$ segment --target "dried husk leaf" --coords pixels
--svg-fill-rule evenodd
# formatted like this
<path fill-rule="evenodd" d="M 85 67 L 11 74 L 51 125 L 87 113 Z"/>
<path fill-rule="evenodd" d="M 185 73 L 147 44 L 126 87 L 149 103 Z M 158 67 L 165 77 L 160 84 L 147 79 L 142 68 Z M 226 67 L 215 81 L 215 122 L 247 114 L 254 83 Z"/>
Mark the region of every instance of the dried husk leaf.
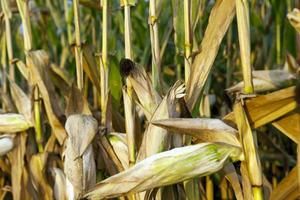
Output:
<path fill-rule="evenodd" d="M 126 77 L 130 85 L 133 89 L 138 99 L 138 104 L 140 104 L 145 114 L 147 119 L 150 120 L 157 107 L 161 101 L 162 100 L 161 98 L 154 88 L 153 89 L 152 83 L 144 68 L 140 66 L 139 66 L 130 60 L 128 59 L 122 59 L 120 62 L 121 71 L 124 77 L 125 76 Z"/>
<path fill-rule="evenodd" d="M 288 13 L 287 16 L 288 19 L 291 24 L 296 30 L 299 34 L 300 32 L 300 13 L 299 9 L 295 8 L 294 7 L 293 11 Z"/>
<path fill-rule="evenodd" d="M 228 180 L 231 185 L 233 189 L 237 200 L 243 200 L 244 198 L 244 197 L 240 183 L 238 176 L 234 167 L 233 164 L 229 163 L 228 165 L 224 167 L 223 171 L 225 172 L 225 176 L 227 180 Z"/>
<path fill-rule="evenodd" d="M 289 173 L 277 186 L 273 191 L 271 194 L 270 199 L 271 200 L 285 200 L 293 191 L 298 190 L 298 181 L 297 170 L 297 166 L 293 168 Z"/>
<path fill-rule="evenodd" d="M 181 84 L 178 80 L 174 85 L 169 91 L 167 95 L 165 96 L 160 104 L 154 113 L 151 119 L 151 121 L 153 121 L 161 119 L 166 119 L 175 117 L 179 117 L 179 113 L 176 112 L 176 104 L 179 98 L 182 98 L 184 95 L 184 85 Z M 168 131 L 162 128 L 152 125 L 154 124 L 149 124 L 145 132 L 145 134 L 144 138 L 146 141 L 145 145 L 146 145 L 145 151 L 146 153 L 146 157 L 150 156 L 156 153 L 161 152 L 168 149 L 170 144 L 170 134 L 168 134 Z"/>
<path fill-rule="evenodd" d="M 238 139 L 238 131 L 235 129 L 229 126 L 220 120 L 219 119 L 199 118 L 173 118 L 171 119 L 167 119 L 152 121 L 151 123 L 155 125 L 166 129 L 175 133 L 186 134 L 190 135 L 198 139 L 203 142 L 217 142 L 229 144 L 234 146 L 241 147 L 241 145 Z"/>
<path fill-rule="evenodd" d="M 51 188 L 46 178 L 46 166 L 48 155 L 47 153 L 42 153 L 44 154 L 37 154 L 32 156 L 29 163 L 30 175 L 30 180 L 28 180 L 34 182 L 32 183 L 40 199 L 50 200 L 53 199 L 53 193 Z"/>
<path fill-rule="evenodd" d="M 296 79 L 295 75 L 285 70 L 259 70 L 255 71 L 252 71 L 253 77 L 254 77 L 253 82 L 253 84 L 255 92 L 263 92 L 276 90 L 287 86 L 291 85 Z M 244 81 L 241 82 L 227 89 L 228 92 L 242 92 L 243 90 L 244 85 Z"/>
<path fill-rule="evenodd" d="M 75 83 L 73 83 L 71 88 L 70 88 L 71 90 L 68 96 L 67 105 L 65 112 L 65 114 L 67 117 L 71 115 L 76 114 L 92 115 L 87 101 L 82 93 L 77 87 Z"/>
<path fill-rule="evenodd" d="M 100 92 L 100 73 L 94 56 L 93 55 L 94 53 L 91 48 L 87 45 L 83 45 L 82 48 L 83 58 L 83 69 L 86 73 L 92 82 L 95 87 L 97 88 L 98 92 Z"/>
<path fill-rule="evenodd" d="M 286 61 L 284 69 L 290 72 L 291 73 L 298 75 L 300 75 L 300 67 L 295 58 L 289 53 L 287 53 L 286 56 Z"/>
<path fill-rule="evenodd" d="M 122 133 L 118 133 L 115 132 L 111 133 L 107 136 L 109 141 L 113 148 L 113 149 L 117 156 L 120 161 L 121 162 L 124 169 L 128 169 L 129 168 L 128 153 L 128 149 L 126 141 L 126 135 Z"/>
<path fill-rule="evenodd" d="M 14 140 L 12 135 L 0 135 L 0 156 L 6 155 L 9 152 L 13 149 L 14 145 Z"/>
<path fill-rule="evenodd" d="M 264 95 L 258 96 L 249 100 L 246 100 L 245 105 L 247 112 L 249 122 L 253 128 L 257 128 L 262 126 L 273 121 L 297 108 L 297 103 L 295 99 L 295 87 L 293 86 L 288 88 L 282 89 L 278 91 Z M 223 121 L 229 124 L 234 127 L 236 122 L 233 112 L 226 115 L 223 119 Z"/>
<path fill-rule="evenodd" d="M 76 114 L 68 117 L 65 125 L 68 136 L 66 143 L 64 167 L 64 171 L 66 175 L 67 181 L 66 180 L 69 199 L 72 195 L 77 199 L 83 191 L 89 188 L 95 184 L 96 180 L 96 170 L 93 149 L 91 143 L 98 129 L 98 124 L 96 120 L 91 116 Z M 70 193 L 70 190 L 74 192 L 74 194 Z"/>
<path fill-rule="evenodd" d="M 273 122 L 272 125 L 282 132 L 285 135 L 295 142 L 295 143 L 300 144 L 300 139 L 299 135 L 300 131 L 300 111 L 296 112 L 294 112 L 283 117 Z"/>
<path fill-rule="evenodd" d="M 62 111 L 58 106 L 58 99 L 55 95 L 54 88 L 50 83 L 49 78 L 46 74 L 47 68 L 49 64 L 49 58 L 46 52 L 41 50 L 34 51 L 28 52 L 27 57 L 28 66 L 30 71 L 30 79 L 33 85 L 37 85 L 40 93 L 43 99 L 44 105 L 45 105 L 46 113 L 53 131 L 59 143 L 62 144 L 66 137 L 66 133 L 58 118 L 58 116 L 62 115 Z"/>
<path fill-rule="evenodd" d="M 68 96 L 70 88 L 72 84 L 72 80 L 69 77 L 69 76 L 65 70 L 59 67 L 54 64 L 51 64 L 51 66 L 49 70 L 49 75 L 51 78 L 51 80 L 56 88 L 61 91 L 61 93 L 65 98 Z"/>
<path fill-rule="evenodd" d="M 135 137 L 136 139 L 135 132 L 135 108 L 134 103 L 132 97 L 128 95 L 126 88 L 124 88 L 122 89 L 123 95 L 124 107 L 125 123 L 126 131 L 126 135 L 128 147 L 128 159 L 130 164 L 134 164 L 134 163 L 136 159 L 136 142 Z"/>
<path fill-rule="evenodd" d="M 23 114 L 26 119 L 32 123 L 34 122 L 34 120 L 32 114 L 32 106 L 31 101 L 24 91 L 14 82 L 12 81 L 10 81 L 10 89 L 12 98 L 16 107 L 19 112 L 19 113 Z"/>
<path fill-rule="evenodd" d="M 187 105 L 190 111 L 192 111 L 195 104 L 198 99 L 199 95 L 203 92 L 204 86 L 212 67 L 214 61 L 219 49 L 222 40 L 228 28 L 231 23 L 235 13 L 235 0 L 217 0 L 210 14 L 208 25 L 206 29 L 204 37 L 201 44 L 201 52 L 196 56 L 194 61 L 191 67 L 191 72 L 186 86 L 187 92 L 186 98 Z"/>
<path fill-rule="evenodd" d="M 28 80 L 29 74 L 29 70 L 24 63 L 20 60 L 16 60 L 15 63 L 16 61 L 16 65 L 23 77 L 27 80 Z"/>
<path fill-rule="evenodd" d="M 240 138 L 241 143 L 242 143 L 245 156 L 245 161 L 246 163 L 250 181 L 252 185 L 258 187 L 262 186 L 262 171 L 259 157 L 253 134 L 246 114 L 243 107 L 241 102 L 239 102 L 234 105 L 234 111 L 235 117 L 237 120 L 236 122 L 238 127 Z"/>
<path fill-rule="evenodd" d="M 66 183 L 65 176 L 62 170 L 54 167 L 55 168 L 51 168 L 51 172 L 54 180 L 54 189 L 53 187 L 54 198 L 57 200 L 65 200 L 67 199 L 66 188 Z"/>
<path fill-rule="evenodd" d="M 0 114 L 0 132 L 6 132 L 11 133 L 24 131 L 31 127 L 32 127 L 32 123 L 26 119 L 24 115 L 20 114 L 11 113 L 7 113 L 5 114 Z"/>
<path fill-rule="evenodd" d="M 29 14 L 29 10 L 28 1 L 26 0 L 16 0 L 19 12 L 22 20 L 23 26 L 24 41 L 24 45 L 25 51 L 28 51 L 32 49 L 32 37 L 31 26 Z"/>
<path fill-rule="evenodd" d="M 209 143 L 200 144 L 178 148 L 168 151 L 156 154 L 142 161 L 125 171 L 111 177 L 99 183 L 93 188 L 87 192 L 84 196 L 91 199 L 93 198 L 100 199 L 116 197 L 130 193 L 134 193 L 139 192 L 153 188 L 172 184 L 186 180 L 198 176 L 204 176 L 215 172 L 221 169 L 229 158 L 239 159 L 241 155 L 240 149 L 231 146 Z"/>
<path fill-rule="evenodd" d="M 26 140 L 27 136 L 25 132 L 16 135 L 14 139 L 15 146 L 13 150 L 8 154 L 8 157 L 10 161 L 11 167 L 12 187 L 12 191 L 13 199 L 15 200 L 19 200 L 23 199 L 23 196 L 21 192 L 23 186 L 21 182 L 22 180 L 22 176 L 24 164 L 24 158 L 26 151 Z"/>

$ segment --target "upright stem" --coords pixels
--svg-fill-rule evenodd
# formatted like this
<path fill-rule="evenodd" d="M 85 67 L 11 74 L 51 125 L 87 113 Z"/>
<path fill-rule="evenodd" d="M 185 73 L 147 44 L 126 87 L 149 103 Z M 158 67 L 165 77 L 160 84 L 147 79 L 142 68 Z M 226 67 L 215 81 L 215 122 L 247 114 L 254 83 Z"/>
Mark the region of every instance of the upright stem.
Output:
<path fill-rule="evenodd" d="M 276 14 L 276 21 L 275 19 L 276 25 L 276 32 L 275 30 L 276 34 L 276 64 L 281 64 L 281 27 L 280 20 L 281 22 L 280 15 L 278 14 Z"/>
<path fill-rule="evenodd" d="M 187 83 L 188 78 L 190 74 L 190 69 L 192 61 L 191 52 L 192 47 L 191 40 L 191 29 L 190 12 L 190 0 L 184 0 L 184 17 L 185 43 L 185 83 Z"/>
<path fill-rule="evenodd" d="M 238 26 L 238 31 L 240 50 L 242 66 L 243 71 L 244 85 L 244 91 L 246 94 L 254 92 L 252 80 L 252 75 L 250 59 L 250 31 L 249 18 L 249 14 L 248 1 L 246 0 L 236 0 L 236 10 Z"/>
<path fill-rule="evenodd" d="M 125 26 L 125 57 L 129 59 L 132 59 L 131 40 L 131 27 L 130 10 L 130 5 L 129 5 L 126 0 L 124 7 L 124 11 L 125 21 L 124 20 Z"/>
<path fill-rule="evenodd" d="M 156 12 L 156 0 L 150 0 L 149 3 L 150 17 L 149 15 L 150 33 L 151 44 L 152 54 L 152 81 L 154 88 L 155 88 L 160 91 L 162 90 L 161 73 L 161 65 L 160 48 L 158 30 L 158 28 Z"/>
<path fill-rule="evenodd" d="M 101 124 L 105 126 L 106 128 L 110 129 L 110 121 L 107 117 L 107 112 L 109 95 L 108 92 L 109 91 L 108 84 L 108 77 L 109 71 L 107 61 L 108 60 L 107 55 L 108 55 L 107 51 L 108 51 L 107 45 L 108 35 L 107 37 L 108 29 L 108 4 L 107 0 L 102 0 L 102 15 L 103 13 L 102 20 L 102 29 L 103 27 L 102 34 L 102 50 L 100 70 L 100 78 L 101 98 Z"/>
<path fill-rule="evenodd" d="M 24 42 L 25 53 L 31 50 L 32 50 L 32 35 L 29 11 L 28 4 L 28 2 L 26 1 L 21 0 L 17 0 L 17 3 L 19 11 L 21 16 L 23 28 L 23 32 Z M 34 112 L 36 139 L 38 146 L 39 153 L 43 151 L 42 141 L 41 115 L 40 117 L 40 104 L 39 91 L 37 86 L 34 86 Z"/>
<path fill-rule="evenodd" d="M 74 14 L 75 32 L 75 39 L 76 43 L 75 52 L 76 66 L 77 84 L 78 87 L 81 91 L 83 88 L 83 77 L 82 58 L 81 44 L 80 31 L 80 27 L 79 8 L 79 4 L 78 0 L 73 0 Z"/>
<path fill-rule="evenodd" d="M 13 59 L 13 51 L 11 35 L 11 31 L 10 20 L 8 16 L 5 16 L 6 33 L 6 38 L 7 50 L 9 62 L 9 75 L 10 79 L 14 81 L 15 74 L 14 65 L 12 61 Z"/>
<path fill-rule="evenodd" d="M 129 160 L 130 165 L 134 165 L 136 156 L 135 147 L 135 108 L 133 98 L 132 99 L 133 93 L 133 89 L 131 84 L 130 81 L 126 80 L 126 91 L 123 90 L 124 105 L 125 115 L 125 121 L 126 135 L 128 144 Z M 132 59 L 131 48 L 131 29 L 130 10 L 130 6 L 127 0 L 124 1 L 125 28 L 125 57 L 129 59 Z"/>
<path fill-rule="evenodd" d="M 64 12 L 65 20 L 67 24 L 67 30 L 68 44 L 70 45 L 72 42 L 72 29 L 71 20 L 69 18 L 69 13 L 68 0 L 64 0 Z"/>

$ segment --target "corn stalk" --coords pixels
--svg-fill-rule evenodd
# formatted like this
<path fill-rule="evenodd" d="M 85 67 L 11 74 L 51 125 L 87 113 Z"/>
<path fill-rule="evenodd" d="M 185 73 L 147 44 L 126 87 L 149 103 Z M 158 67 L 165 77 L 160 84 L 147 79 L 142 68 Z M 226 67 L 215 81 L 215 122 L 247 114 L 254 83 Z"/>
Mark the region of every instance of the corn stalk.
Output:
<path fill-rule="evenodd" d="M 84 89 L 83 88 L 83 76 L 82 57 L 81 41 L 80 30 L 80 25 L 79 6 L 79 0 L 73 0 L 74 17 L 75 31 L 75 51 L 76 67 L 77 85 L 80 90 Z"/>
<path fill-rule="evenodd" d="M 30 18 L 28 3 L 28 1 L 24 0 L 17 0 L 18 9 L 21 16 L 23 28 L 24 47 L 25 53 L 26 54 L 32 50 L 32 34 Z M 38 148 L 41 153 L 43 151 L 42 140 L 42 133 L 41 120 L 40 109 L 41 111 L 40 104 L 40 98 L 39 91 L 37 86 L 33 86 L 34 98 L 34 114 L 35 124 L 36 140 L 38 144 Z M 27 59 L 26 62 L 27 64 Z"/>

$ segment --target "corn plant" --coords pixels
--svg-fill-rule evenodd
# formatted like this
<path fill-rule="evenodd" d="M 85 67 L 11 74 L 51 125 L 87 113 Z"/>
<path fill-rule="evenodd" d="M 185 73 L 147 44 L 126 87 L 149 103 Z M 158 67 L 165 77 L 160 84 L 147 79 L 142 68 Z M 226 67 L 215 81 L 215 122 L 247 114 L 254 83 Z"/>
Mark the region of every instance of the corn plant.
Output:
<path fill-rule="evenodd" d="M 300 4 L 298 0 L 277 1 L 273 0 L 214 0 L 66 0 L 62 1 L 40 0 L 0 0 L 0 192 L 0 199 L 55 199 L 59 200 L 92 199 L 127 199 L 131 200 L 166 199 L 176 200 L 249 199 L 300 199 L 299 185 L 300 179 L 300 96 L 300 39 L 300 12 L 297 8 Z"/>

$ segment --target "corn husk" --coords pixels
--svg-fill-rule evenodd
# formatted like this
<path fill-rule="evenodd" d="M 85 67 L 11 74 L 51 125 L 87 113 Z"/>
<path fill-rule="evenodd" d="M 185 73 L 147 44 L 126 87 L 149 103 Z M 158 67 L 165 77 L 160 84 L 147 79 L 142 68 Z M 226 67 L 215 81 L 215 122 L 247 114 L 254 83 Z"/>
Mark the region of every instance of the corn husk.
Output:
<path fill-rule="evenodd" d="M 11 151 L 14 146 L 14 143 L 12 135 L 1 135 L 0 138 L 0 156 L 7 154 L 10 150 Z"/>
<path fill-rule="evenodd" d="M 152 121 L 151 123 L 155 125 L 166 129 L 175 133 L 186 134 L 190 135 L 194 137 L 203 142 L 217 142 L 229 144 L 234 146 L 241 147 L 241 145 L 238 139 L 238 131 L 235 129 L 229 126 L 220 120 L 219 119 L 199 118 L 173 118 L 171 119 L 167 119 Z"/>
<path fill-rule="evenodd" d="M 128 153 L 128 149 L 126 139 L 126 135 L 122 133 L 118 133 L 114 132 L 108 135 L 108 139 L 113 148 L 113 149 L 117 156 L 120 161 L 121 162 L 124 169 L 128 169 L 129 168 Z"/>
<path fill-rule="evenodd" d="M 259 93 L 262 92 L 271 91 L 275 90 L 291 85 L 296 79 L 295 75 L 285 70 L 259 70 L 255 71 L 252 71 L 253 77 L 254 77 L 253 82 L 254 90 Z M 242 92 L 244 87 L 244 81 L 243 81 L 227 89 L 227 91 L 231 93 L 236 92 Z"/>
<path fill-rule="evenodd" d="M 127 59 L 123 59 L 120 63 L 122 75 L 126 77 L 134 91 L 137 97 L 138 101 L 137 103 L 140 105 L 144 112 L 147 119 L 150 120 L 152 115 L 155 111 L 162 99 L 161 98 L 154 88 L 153 89 L 152 83 L 144 68 L 132 62 L 131 60 Z"/>
<path fill-rule="evenodd" d="M 289 173 L 277 186 L 273 191 L 271 194 L 270 199 L 273 200 L 278 200 L 293 199 L 287 197 L 292 194 L 294 191 L 298 191 L 298 186 L 299 182 L 298 181 L 297 170 L 297 166 L 293 168 Z"/>
<path fill-rule="evenodd" d="M 288 19 L 291 24 L 299 34 L 300 32 L 300 13 L 299 9 L 295 8 L 294 7 L 293 11 L 288 13 L 287 16 Z"/>
<path fill-rule="evenodd" d="M 179 113 L 176 112 L 176 104 L 178 99 L 183 97 L 185 89 L 183 85 L 178 80 L 163 99 L 162 101 L 156 110 L 151 119 L 151 121 L 162 119 L 166 119 L 179 116 Z M 170 136 L 168 133 L 168 131 L 162 128 L 152 125 L 154 124 L 149 124 L 145 132 L 145 136 L 144 138 L 146 141 L 146 147 L 145 149 L 146 153 L 146 157 L 150 156 L 156 153 L 161 152 L 168 149 L 170 145 Z"/>
<path fill-rule="evenodd" d="M 46 177 L 46 166 L 48 158 L 48 154 L 46 153 L 42 153 L 44 154 L 36 154 L 32 156 L 31 157 L 29 163 L 29 168 L 30 180 L 31 180 L 34 187 L 34 189 L 38 196 L 38 199 L 42 199 L 49 200 L 53 199 L 53 192 L 48 181 Z"/>
<path fill-rule="evenodd" d="M 246 100 L 245 104 L 247 111 L 248 119 L 250 123 L 251 127 L 256 128 L 260 127 L 279 118 L 288 113 L 296 109 L 297 107 L 297 103 L 295 99 L 295 86 L 283 89 L 278 91 L 264 95 L 258 96 L 249 100 Z M 236 120 L 233 112 L 225 116 L 222 120 L 229 124 L 233 127 L 236 126 Z"/>
<path fill-rule="evenodd" d="M 282 133 L 288 137 L 293 141 L 298 144 L 300 144 L 300 139 L 299 135 L 300 131 L 300 113 L 299 111 L 297 112 L 293 112 L 273 122 L 272 125 L 282 132 Z"/>
<path fill-rule="evenodd" d="M 240 159 L 242 154 L 240 149 L 231 146 L 211 143 L 203 143 L 200 144 L 178 148 L 168 151 L 156 154 L 142 161 L 125 171 L 111 177 L 99 183 L 93 188 L 87 192 L 84 196 L 90 199 L 94 198 L 99 199 L 109 198 L 121 196 L 126 194 L 139 192 L 153 188 L 173 184 L 179 182 L 198 176 L 204 176 L 215 172 L 221 169 L 229 158 L 232 158 L 233 160 Z"/>
<path fill-rule="evenodd" d="M 31 127 L 32 127 L 32 123 L 26 119 L 24 115 L 20 114 L 11 113 L 7 113 L 5 114 L 0 114 L 0 132 L 7 132 L 11 133 L 24 131 Z"/>
<path fill-rule="evenodd" d="M 26 151 L 27 133 L 23 132 L 18 134 L 14 137 L 14 147 L 11 152 L 10 151 L 7 155 L 10 161 L 11 167 L 12 189 L 13 199 L 18 200 L 24 199 L 23 198 L 22 190 L 26 189 L 24 184 L 22 184 L 23 169 L 25 164 L 24 159 Z"/>
<path fill-rule="evenodd" d="M 66 179 L 64 174 L 62 170 L 58 168 L 55 167 L 50 169 L 54 180 L 54 186 L 53 190 L 54 194 L 54 198 L 57 200 L 65 200 L 67 199 L 66 188 Z"/>
<path fill-rule="evenodd" d="M 91 143 L 95 135 L 98 128 L 98 124 L 96 120 L 91 116 L 76 114 L 68 117 L 65 125 L 68 136 L 66 143 L 66 148 L 64 153 L 65 157 L 64 166 L 64 171 L 66 175 L 66 179 L 67 191 L 68 199 L 78 198 L 83 191 L 89 188 L 95 184 L 96 178 L 96 172 L 94 156 L 92 145 Z"/>
<path fill-rule="evenodd" d="M 13 99 L 17 109 L 21 115 L 22 113 L 26 119 L 27 120 L 33 124 L 34 122 L 32 111 L 33 110 L 30 98 L 26 95 L 26 94 L 15 82 L 11 81 L 10 82 L 10 88 L 12 99 Z"/>

